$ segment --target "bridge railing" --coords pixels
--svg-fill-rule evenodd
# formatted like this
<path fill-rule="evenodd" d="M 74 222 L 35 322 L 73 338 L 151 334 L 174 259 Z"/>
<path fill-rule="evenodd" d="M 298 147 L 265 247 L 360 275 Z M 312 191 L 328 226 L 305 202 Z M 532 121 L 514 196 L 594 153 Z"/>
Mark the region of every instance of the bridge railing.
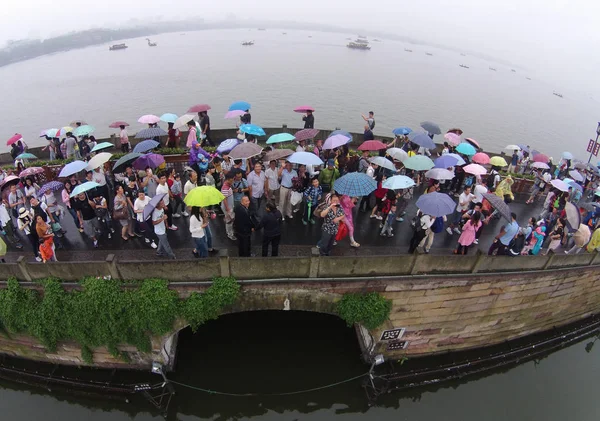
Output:
<path fill-rule="evenodd" d="M 107 277 L 126 280 L 140 280 L 150 278 L 163 278 L 175 282 L 187 282 L 210 281 L 213 277 L 232 276 L 240 280 L 317 280 L 399 276 L 462 274 L 468 275 L 489 273 L 541 271 L 600 265 L 600 252 L 570 255 L 550 253 L 546 255 L 514 257 L 502 256 L 489 256 L 480 252 L 466 256 L 419 254 L 408 255 L 348 256 L 320 257 L 317 249 L 313 249 L 310 257 L 263 257 L 245 258 L 228 256 L 227 250 L 221 250 L 218 257 L 189 260 L 168 260 L 146 261 L 117 260 L 111 253 L 104 261 L 77 261 L 41 263 L 29 262 L 23 255 L 14 263 L 0 264 L 0 282 L 14 277 L 20 281 L 29 282 L 49 277 L 55 277 L 72 282 L 78 281 L 85 277 Z"/>

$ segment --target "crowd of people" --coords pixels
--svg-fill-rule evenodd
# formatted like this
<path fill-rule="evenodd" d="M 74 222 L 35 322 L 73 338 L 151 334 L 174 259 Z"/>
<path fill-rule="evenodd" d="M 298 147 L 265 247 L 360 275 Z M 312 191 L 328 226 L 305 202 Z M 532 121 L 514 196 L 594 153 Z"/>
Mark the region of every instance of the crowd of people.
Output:
<path fill-rule="evenodd" d="M 95 248 L 104 239 L 120 235 L 123 241 L 138 239 L 154 249 L 157 255 L 174 259 L 175 255 L 169 243 L 168 233 L 179 229 L 174 221 L 180 218 L 189 218 L 188 228 L 193 242 L 192 254 L 196 257 L 206 257 L 214 250 L 211 224 L 222 218 L 228 239 L 237 242 L 239 256 L 252 256 L 252 233 L 262 231 L 262 256 L 278 256 L 283 224 L 297 220 L 305 226 L 320 224 L 320 238 L 316 243 L 321 255 L 329 255 L 336 244 L 348 236 L 350 247 L 360 248 L 355 236 L 353 216 L 358 212 L 370 212 L 373 226 L 382 237 L 392 237 L 397 225 L 408 219 L 413 229 L 408 251 L 429 253 L 436 234 L 458 235 L 453 253 L 465 255 L 477 242 L 492 219 L 504 217 L 484 195 L 492 192 L 507 204 L 516 199 L 512 188 L 515 174 L 533 174 L 535 180 L 526 204 L 543 203 L 541 213 L 532 216 L 521 227 L 514 212 L 496 235 L 488 253 L 502 255 L 533 255 L 563 248 L 565 253 L 576 253 L 587 247 L 588 252 L 600 247 L 600 199 L 596 193 L 599 181 L 598 170 L 591 167 L 581 168 L 584 178 L 564 191 L 554 187 L 551 180 L 567 178 L 574 163 L 566 158 L 555 165 L 550 161 L 546 170 L 533 167 L 529 150 L 514 151 L 506 172 L 500 166 L 492 166 L 486 174 L 475 176 L 462 170 L 471 162 L 472 155 L 462 154 L 446 141 L 438 150 L 421 148 L 404 135 L 397 135 L 386 147 L 402 149 L 408 157 L 422 154 L 433 158 L 456 153 L 465 163 L 445 168 L 453 173 L 452 179 L 439 180 L 425 177 L 426 172 L 407 169 L 385 149 L 355 153 L 346 145 L 326 150 L 322 139 L 296 141 L 296 151 L 313 153 L 323 161 L 322 166 L 292 164 L 284 158 L 267 161 L 262 154 L 243 160 L 232 159 L 228 151 L 217 154 L 208 153 L 201 146 L 211 144 L 208 115 L 203 113 L 200 125 L 191 120 L 186 144 L 190 151 L 189 163 L 182 175 L 165 165 L 140 171 L 128 165 L 123 172 L 113 173 L 110 162 L 86 173 L 81 179 L 77 174 L 51 186 L 39 186 L 34 175 L 7 183 L 3 182 L 10 174 L 4 171 L 0 175 L 3 193 L 0 208 L 1 235 L 11 247 L 22 249 L 26 238 L 36 259 L 43 262 L 56 260 L 55 250 L 64 248 L 64 219 L 70 215 L 77 230 L 89 238 Z M 431 215 L 420 211 L 406 218 L 407 205 L 413 198 L 432 193 L 444 193 L 456 200 L 455 212 L 442 215 Z M 362 173 L 376 182 L 376 189 L 365 196 L 354 197 L 336 192 L 335 181 L 352 172 Z M 219 205 L 187 208 L 184 197 L 199 185 L 214 186 L 225 197 Z M 58 147 L 64 147 L 66 156 L 90 158 L 93 138 L 77 139 L 70 132 Z M 587 202 L 579 208 L 581 224 L 589 229 L 589 236 L 577 237 L 580 227 L 570 225 L 565 210 L 568 203 L 578 205 L 584 195 Z M 384 187 L 386 180 L 398 174 L 405 175 L 415 181 L 413 186 L 395 190 Z M 362 116 L 365 122 L 363 142 L 372 140 L 375 126 L 374 112 Z M 71 197 L 73 190 L 86 181 L 95 181 L 99 187 Z M 166 145 L 178 146 L 180 133 L 172 133 L 172 123 Z M 123 151 L 129 151 L 129 138 L 123 125 L 120 134 Z M 306 129 L 314 126 L 314 114 L 308 111 L 303 118 Z M 163 195 L 149 215 L 143 212 L 156 195 Z M 256 137 L 240 133 L 239 142 L 257 142 Z M 391 165 L 377 165 L 372 155 L 387 159 Z M 242 123 L 251 122 L 248 112 L 240 117 Z M 15 169 L 17 175 L 26 168 Z"/>

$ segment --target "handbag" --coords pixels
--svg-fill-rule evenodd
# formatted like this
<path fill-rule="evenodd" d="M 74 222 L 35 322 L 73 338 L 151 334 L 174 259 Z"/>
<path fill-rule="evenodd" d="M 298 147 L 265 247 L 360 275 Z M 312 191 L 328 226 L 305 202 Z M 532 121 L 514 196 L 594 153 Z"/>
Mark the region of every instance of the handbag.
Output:
<path fill-rule="evenodd" d="M 294 206 L 298 204 L 302 201 L 303 196 L 302 193 L 296 191 L 292 191 L 291 193 L 290 200 L 291 205 Z"/>
<path fill-rule="evenodd" d="M 347 227 L 346 223 L 340 221 L 338 231 L 335 238 L 335 241 L 340 241 L 346 237 L 349 233 L 348 227 Z"/>
<path fill-rule="evenodd" d="M 113 219 L 118 220 L 125 220 L 129 218 L 129 213 L 127 207 L 121 207 L 123 208 L 113 210 Z"/>

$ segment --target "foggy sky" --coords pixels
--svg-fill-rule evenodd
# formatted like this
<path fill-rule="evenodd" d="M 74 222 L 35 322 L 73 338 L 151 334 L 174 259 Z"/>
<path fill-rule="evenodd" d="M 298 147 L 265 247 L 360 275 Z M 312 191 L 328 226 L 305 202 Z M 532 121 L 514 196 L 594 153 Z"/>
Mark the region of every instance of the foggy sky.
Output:
<path fill-rule="evenodd" d="M 600 3 L 592 0 L 486 0 L 423 0 L 419 1 L 395 0 L 204 0 L 103 0 L 99 1 L 79 0 L 21 0 L 3 2 L 0 18 L 0 46 L 10 39 L 33 37 L 47 37 L 93 27 L 116 27 L 128 23 L 134 17 L 141 21 L 160 18 L 168 20 L 199 16 L 210 22 L 234 16 L 239 19 L 288 20 L 363 29 L 368 35 L 369 29 L 390 32 L 420 40 L 483 53 L 523 66 L 546 78 L 582 90 L 597 89 L 599 79 L 600 55 L 597 48 L 600 43 Z"/>

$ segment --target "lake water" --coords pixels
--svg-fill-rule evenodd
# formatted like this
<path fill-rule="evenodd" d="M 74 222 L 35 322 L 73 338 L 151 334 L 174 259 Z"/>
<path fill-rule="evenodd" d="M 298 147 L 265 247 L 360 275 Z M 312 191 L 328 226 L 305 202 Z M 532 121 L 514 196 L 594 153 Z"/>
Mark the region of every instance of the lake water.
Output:
<path fill-rule="evenodd" d="M 375 406 L 369 408 L 365 395 L 358 381 L 311 393 L 280 397 L 234 397 L 211 395 L 178 386 L 169 411 L 168 420 L 254 420 L 258 421 L 303 420 L 436 421 L 534 421 L 597 421 L 600 407 L 597 394 L 600 375 L 600 353 L 599 342 L 587 353 L 585 348 L 590 339 L 557 352 L 535 363 L 529 362 L 514 368 L 478 379 L 468 378 L 438 386 L 393 393 L 380 397 Z M 194 336 L 188 329 L 180 335 L 176 372 L 168 375 L 172 380 L 202 388 L 237 393 L 257 392 L 262 393 L 286 392 L 310 388 L 336 382 L 366 372 L 367 368 L 359 359 L 360 352 L 354 332 L 336 317 L 304 312 L 252 312 L 224 316 L 201 327 Z M 2 419 L 18 421 L 24 420 L 65 421 L 133 420 L 140 421 L 163 419 L 149 403 L 138 399 L 128 404 L 100 399 L 93 400 L 0 382 L 0 411 Z"/>
<path fill-rule="evenodd" d="M 401 125 L 417 128 L 422 120 L 436 121 L 444 130 L 454 127 L 463 128 L 465 136 L 477 139 L 484 149 L 498 152 L 510 143 L 526 143 L 557 158 L 565 149 L 585 159 L 587 142 L 594 135 L 600 111 L 600 104 L 585 94 L 573 91 L 567 86 L 551 86 L 536 77 L 541 69 L 517 69 L 513 72 L 506 66 L 450 51 L 386 40 L 372 43 L 371 51 L 352 50 L 345 47 L 347 37 L 356 38 L 356 34 L 341 34 L 314 32 L 270 30 L 264 31 L 241 29 L 164 34 L 152 38 L 159 46 L 151 49 L 143 38 L 127 40 L 128 50 L 110 51 L 103 45 L 46 56 L 0 68 L 0 85 L 3 98 L 0 110 L 4 122 L 0 136 L 7 139 L 16 132 L 22 133 L 30 145 L 41 144 L 37 136 L 41 130 L 64 125 L 75 119 L 84 119 L 97 128 L 97 138 L 114 132 L 107 127 L 113 120 L 125 120 L 132 124 L 131 133 L 143 127 L 137 120 L 142 114 L 183 113 L 194 103 L 210 103 L 213 128 L 234 127 L 234 121 L 222 119 L 229 104 L 236 100 L 246 100 L 252 103 L 253 122 L 265 126 L 301 127 L 301 116 L 290 111 L 297 106 L 307 104 L 316 107 L 316 126 L 324 128 L 338 127 L 351 131 L 362 131 L 363 122 L 359 115 L 374 109 L 377 123 L 375 134 L 390 135 L 393 128 Z M 240 45 L 243 40 L 255 40 L 255 46 L 245 47 Z M 564 94 L 563 100 L 551 94 L 555 90 Z M 2 140 L 0 148 L 7 149 Z"/>

